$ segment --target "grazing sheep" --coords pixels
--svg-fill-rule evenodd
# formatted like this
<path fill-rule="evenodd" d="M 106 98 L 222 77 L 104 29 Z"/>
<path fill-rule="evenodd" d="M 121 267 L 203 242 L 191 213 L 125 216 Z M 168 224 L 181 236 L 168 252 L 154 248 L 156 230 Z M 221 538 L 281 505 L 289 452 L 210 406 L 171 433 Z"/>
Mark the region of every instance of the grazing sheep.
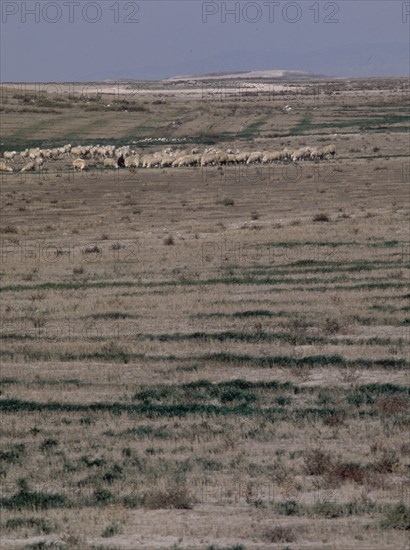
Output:
<path fill-rule="evenodd" d="M 18 153 L 15 151 L 5 151 L 3 154 L 3 158 L 7 160 L 13 160 L 14 156 Z"/>
<path fill-rule="evenodd" d="M 311 160 L 318 160 L 323 158 L 321 149 L 319 148 L 312 148 L 310 155 Z"/>
<path fill-rule="evenodd" d="M 184 155 L 179 157 L 172 163 L 172 167 L 193 166 L 197 165 L 201 160 L 201 155 L 199 154 L 193 154 L 189 155 Z"/>
<path fill-rule="evenodd" d="M 105 158 L 103 162 L 104 169 L 105 168 L 112 168 L 117 169 L 119 168 L 118 164 L 116 160 L 111 158 Z"/>
<path fill-rule="evenodd" d="M 293 152 L 291 158 L 291 160 L 295 162 L 299 160 L 301 160 L 302 161 L 311 157 L 311 149 L 308 147 L 305 147 L 298 149 Z"/>
<path fill-rule="evenodd" d="M 249 153 L 245 152 L 241 152 L 243 153 L 237 153 L 236 156 L 236 162 L 239 164 L 245 164 L 247 161 L 249 157 Z"/>
<path fill-rule="evenodd" d="M 36 167 L 36 163 L 33 161 L 28 163 L 19 171 L 21 172 L 34 171 Z"/>
<path fill-rule="evenodd" d="M 201 167 L 207 166 L 210 165 L 214 165 L 218 164 L 219 158 L 219 154 L 216 152 L 210 152 L 203 155 L 202 156 L 200 162 Z"/>
<path fill-rule="evenodd" d="M 173 162 L 175 161 L 175 157 L 168 154 L 161 158 L 161 160 L 160 165 L 162 168 L 172 166 Z"/>
<path fill-rule="evenodd" d="M 262 159 L 264 154 L 261 152 L 252 152 L 248 157 L 246 164 L 249 165 L 249 164 L 261 162 Z"/>
<path fill-rule="evenodd" d="M 267 153 L 263 156 L 262 161 L 263 164 L 270 163 L 281 160 L 282 156 L 282 152 L 277 151 L 274 151 Z"/>
<path fill-rule="evenodd" d="M 330 158 L 328 157 L 334 158 L 334 157 L 336 153 L 336 148 L 334 144 L 330 144 L 322 148 L 321 151 L 324 158 Z"/>
<path fill-rule="evenodd" d="M 0 171 L 5 172 L 13 172 L 13 168 L 6 163 L 7 162 L 0 161 Z"/>
<path fill-rule="evenodd" d="M 140 156 L 137 154 L 125 158 L 125 167 L 129 168 L 134 167 L 138 168 L 140 163 Z"/>
<path fill-rule="evenodd" d="M 87 164 L 85 160 L 83 159 L 77 158 L 79 159 L 75 159 L 72 164 L 73 166 L 74 171 L 76 170 L 80 170 L 80 172 L 81 172 L 87 168 Z"/>
<path fill-rule="evenodd" d="M 80 156 L 82 152 L 82 146 L 71 147 L 71 155 L 76 156 Z"/>
<path fill-rule="evenodd" d="M 227 153 L 227 160 L 226 164 L 236 164 L 237 162 L 237 156 L 233 153 Z"/>

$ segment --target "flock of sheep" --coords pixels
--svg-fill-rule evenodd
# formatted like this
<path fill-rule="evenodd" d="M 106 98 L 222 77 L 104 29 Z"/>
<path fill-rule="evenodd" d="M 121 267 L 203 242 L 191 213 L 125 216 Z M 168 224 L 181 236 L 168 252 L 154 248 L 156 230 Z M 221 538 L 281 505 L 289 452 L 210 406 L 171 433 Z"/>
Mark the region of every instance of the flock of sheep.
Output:
<path fill-rule="evenodd" d="M 73 147 L 69 144 L 53 149 L 43 149 L 37 148 L 27 149 L 23 152 L 9 151 L 4 152 L 3 158 L 0 162 L 0 171 L 11 172 L 18 171 L 22 172 L 42 170 L 45 162 L 64 159 L 72 160 L 72 169 L 82 171 L 92 166 L 117 169 L 121 167 L 129 168 L 178 167 L 197 166 L 202 167 L 241 164 L 267 164 L 282 161 L 291 161 L 320 160 L 334 158 L 336 151 L 335 145 L 331 144 L 323 147 L 305 147 L 294 150 L 288 148 L 278 151 L 233 152 L 233 150 L 221 151 L 214 148 L 207 148 L 202 153 L 196 148 L 189 151 L 175 150 L 169 148 L 149 154 L 140 154 L 127 145 L 116 148 L 112 145 L 100 146 L 79 146 Z M 24 166 L 18 167 L 22 160 Z"/>

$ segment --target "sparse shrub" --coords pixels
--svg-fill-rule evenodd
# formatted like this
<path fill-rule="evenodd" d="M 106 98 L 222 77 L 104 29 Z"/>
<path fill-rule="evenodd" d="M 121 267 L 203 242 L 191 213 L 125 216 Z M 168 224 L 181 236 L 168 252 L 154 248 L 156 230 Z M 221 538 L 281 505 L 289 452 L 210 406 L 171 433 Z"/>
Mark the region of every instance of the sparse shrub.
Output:
<path fill-rule="evenodd" d="M 148 509 L 192 509 L 193 505 L 193 500 L 186 487 L 182 486 L 179 487 L 173 486 L 163 491 L 159 490 L 146 493 L 143 498 L 143 506 Z"/>
<path fill-rule="evenodd" d="M 393 449 L 383 449 L 382 455 L 373 465 L 373 470 L 379 473 L 393 473 L 398 465 L 399 463 L 399 459 L 395 450 Z"/>
<path fill-rule="evenodd" d="M 104 481 L 111 484 L 112 483 L 117 480 L 122 479 L 123 469 L 120 465 L 116 464 L 114 464 L 111 469 L 104 473 L 102 477 L 103 481 Z"/>
<path fill-rule="evenodd" d="M 82 253 L 85 254 L 96 254 L 100 255 L 102 253 L 102 249 L 96 244 L 91 244 L 83 248 Z"/>
<path fill-rule="evenodd" d="M 85 273 L 85 268 L 83 266 L 73 267 L 73 274 L 76 275 L 81 275 Z"/>
<path fill-rule="evenodd" d="M 406 530 L 410 530 L 410 508 L 403 503 L 398 503 L 389 510 L 381 522 L 382 529 L 391 529 Z"/>
<path fill-rule="evenodd" d="M 134 494 L 130 494 L 132 495 L 127 495 L 123 497 L 123 501 L 122 501 L 124 506 L 132 509 L 141 507 L 143 504 L 143 497 L 140 495 Z"/>
<path fill-rule="evenodd" d="M 235 544 L 232 546 L 226 547 L 222 547 L 216 546 L 212 544 L 205 549 L 208 550 L 246 550 L 245 547 L 241 544 Z M 174 550 L 178 550 L 177 548 Z"/>
<path fill-rule="evenodd" d="M 321 517 L 328 519 L 336 518 L 344 516 L 344 511 L 342 506 L 334 502 L 328 501 L 319 501 L 314 504 L 311 509 L 312 514 L 316 516 Z"/>
<path fill-rule="evenodd" d="M 125 245 L 118 242 L 113 243 L 110 247 L 113 250 L 120 250 L 121 248 L 125 248 Z"/>
<path fill-rule="evenodd" d="M 296 538 L 294 533 L 292 529 L 281 525 L 276 525 L 278 526 L 268 528 L 264 530 L 263 535 L 263 539 L 271 543 L 294 542 Z"/>
<path fill-rule="evenodd" d="M 335 319 L 326 318 L 323 329 L 326 335 L 331 335 L 339 333 L 342 329 L 342 327 L 339 321 Z"/>
<path fill-rule="evenodd" d="M 114 496 L 112 492 L 106 489 L 100 488 L 99 488 L 94 491 L 93 496 L 93 501 L 98 505 L 104 505 L 112 501 Z"/>
<path fill-rule="evenodd" d="M 163 244 L 167 246 L 171 246 L 175 244 L 175 243 L 174 239 L 172 235 L 169 235 L 164 239 Z"/>
<path fill-rule="evenodd" d="M 2 228 L 1 228 L 0 232 L 6 234 L 17 234 L 18 232 L 18 231 L 17 227 L 9 225 L 6 226 Z"/>
<path fill-rule="evenodd" d="M 105 528 L 101 536 L 107 538 L 114 536 L 121 533 L 121 526 L 117 523 L 112 523 Z"/>
<path fill-rule="evenodd" d="M 253 211 L 252 213 L 251 211 L 251 219 L 254 220 L 258 220 L 260 217 L 259 213 L 257 211 Z"/>
<path fill-rule="evenodd" d="M 7 499 L 2 499 L 0 502 L 0 506 L 12 509 L 22 510 L 23 509 L 47 509 L 64 507 L 68 504 L 65 495 L 47 493 L 34 491 L 30 491 L 27 482 L 24 478 L 19 480 L 19 491 L 11 497 Z"/>
<path fill-rule="evenodd" d="M 299 503 L 295 500 L 287 500 L 289 501 L 278 502 L 275 507 L 276 512 L 281 515 L 292 516 L 297 516 L 301 514 L 301 508 Z"/>
<path fill-rule="evenodd" d="M 351 462 L 348 463 L 338 462 L 328 469 L 326 473 L 326 480 L 331 484 L 336 485 L 340 482 L 347 481 L 353 481 L 360 484 L 364 482 L 366 475 L 365 469 L 360 464 Z"/>
<path fill-rule="evenodd" d="M 405 456 L 410 456 L 410 443 L 408 442 L 404 442 L 400 447 L 400 453 Z"/>
<path fill-rule="evenodd" d="M 291 403 L 291 399 L 290 397 L 282 396 L 277 396 L 274 401 L 280 406 L 285 406 Z"/>
<path fill-rule="evenodd" d="M 14 530 L 22 527 L 34 529 L 37 533 L 42 534 L 50 534 L 55 528 L 52 524 L 42 518 L 32 517 L 26 518 L 18 517 L 16 518 L 11 518 L 5 522 L 4 528 L 7 529 Z"/>
<path fill-rule="evenodd" d="M 234 199 L 227 197 L 226 198 L 216 201 L 217 206 L 218 205 L 229 206 L 234 206 L 235 202 Z"/>
<path fill-rule="evenodd" d="M 385 395 L 378 398 L 376 402 L 376 406 L 379 412 L 387 414 L 396 414 L 403 413 L 408 410 L 409 404 L 408 400 L 404 397 L 400 395 Z"/>
<path fill-rule="evenodd" d="M 42 452 L 47 451 L 57 446 L 59 442 L 57 440 L 50 438 L 47 439 L 46 438 L 40 446 L 40 451 Z"/>
<path fill-rule="evenodd" d="M 15 463 L 21 460 L 25 453 L 25 443 L 18 443 L 13 445 L 11 449 L 7 451 L 0 450 L 0 460 L 9 463 Z"/>
<path fill-rule="evenodd" d="M 323 423 L 327 426 L 334 427 L 339 426 L 344 424 L 346 415 L 344 411 L 333 411 L 326 414 L 324 415 L 323 419 Z"/>
<path fill-rule="evenodd" d="M 56 541 L 49 541 L 41 540 L 24 546 L 24 550 L 65 550 L 66 546 Z"/>
<path fill-rule="evenodd" d="M 317 213 L 312 219 L 313 222 L 329 222 L 330 220 L 329 215 L 325 213 Z"/>
<path fill-rule="evenodd" d="M 309 451 L 305 452 L 304 457 L 304 471 L 306 475 L 322 475 L 329 471 L 333 465 L 333 462 L 330 454 L 323 451 L 317 448 Z"/>

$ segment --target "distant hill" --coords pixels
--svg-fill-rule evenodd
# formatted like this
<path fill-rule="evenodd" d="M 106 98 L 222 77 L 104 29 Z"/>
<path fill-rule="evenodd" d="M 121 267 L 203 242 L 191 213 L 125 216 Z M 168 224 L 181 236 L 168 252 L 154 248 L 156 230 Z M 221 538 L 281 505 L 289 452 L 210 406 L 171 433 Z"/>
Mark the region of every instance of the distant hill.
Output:
<path fill-rule="evenodd" d="M 211 73 L 200 75 L 199 74 L 193 75 L 176 76 L 165 79 L 166 82 L 187 81 L 187 80 L 194 81 L 212 80 L 247 79 L 280 79 L 293 78 L 291 79 L 300 78 L 311 78 L 323 75 L 315 75 L 312 73 L 306 71 L 288 70 L 253 70 L 255 71 L 223 72 Z"/>
<path fill-rule="evenodd" d="M 165 67 L 141 67 L 137 78 L 158 79 L 171 78 L 177 75 L 216 75 L 236 73 L 235 78 L 241 73 L 250 72 L 264 72 L 268 69 L 278 73 L 323 75 L 337 77 L 408 76 L 410 63 L 409 48 L 409 43 L 394 42 L 390 43 L 351 44 L 342 46 L 328 47 L 310 52 L 303 50 L 298 52 L 275 49 L 268 51 L 225 51 L 198 59 L 169 64 Z"/>

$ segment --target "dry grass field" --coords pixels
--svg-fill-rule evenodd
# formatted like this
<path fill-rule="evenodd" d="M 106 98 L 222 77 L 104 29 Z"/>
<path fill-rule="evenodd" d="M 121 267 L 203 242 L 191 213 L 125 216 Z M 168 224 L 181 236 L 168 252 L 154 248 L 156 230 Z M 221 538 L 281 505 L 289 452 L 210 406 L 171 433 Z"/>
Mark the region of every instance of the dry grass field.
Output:
<path fill-rule="evenodd" d="M 211 145 L 249 150 L 335 143 L 338 151 L 334 160 L 247 167 L 196 168 L 73 172 L 64 163 L 37 173 L 1 175 L 1 392 L 0 507 L 1 548 L 23 549 L 322 550 L 374 550 L 408 548 L 410 523 L 409 356 L 409 213 L 410 151 L 408 85 L 403 79 L 316 83 L 305 93 L 291 93 L 292 82 L 283 94 L 244 93 L 219 95 L 208 88 L 205 97 L 179 85 L 169 91 L 164 83 L 150 92 L 147 82 L 131 97 L 48 95 L 2 87 L 2 150 L 64 144 L 131 143 L 151 152 L 165 146 L 162 137 L 186 147 Z"/>

